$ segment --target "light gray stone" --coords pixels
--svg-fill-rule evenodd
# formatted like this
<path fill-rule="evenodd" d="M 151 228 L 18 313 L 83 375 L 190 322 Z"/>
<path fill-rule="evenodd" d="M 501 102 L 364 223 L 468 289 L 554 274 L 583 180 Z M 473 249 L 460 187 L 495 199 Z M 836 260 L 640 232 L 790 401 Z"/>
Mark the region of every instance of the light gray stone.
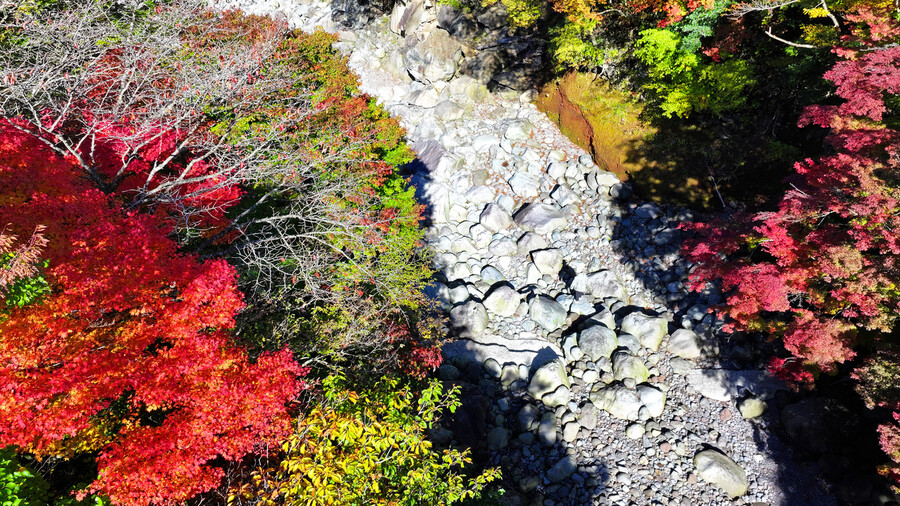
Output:
<path fill-rule="evenodd" d="M 705 397 L 724 402 L 729 402 L 734 398 L 742 396 L 746 391 L 763 398 L 770 398 L 778 389 L 785 389 L 784 384 L 764 371 L 752 370 L 697 369 L 689 371 L 686 377 L 688 384 Z"/>
<path fill-rule="evenodd" d="M 551 413 L 545 413 L 542 417 L 538 429 L 538 437 L 543 444 L 547 446 L 552 446 L 556 441 L 557 436 L 556 423 L 556 419 L 554 413 L 550 412 Z"/>
<path fill-rule="evenodd" d="M 565 215 L 560 211 L 549 205 L 532 203 L 527 205 L 514 216 L 515 223 L 525 230 L 542 234 L 549 234 L 565 226 L 567 222 Z"/>
<path fill-rule="evenodd" d="M 541 402 L 547 406 L 553 408 L 567 404 L 571 399 L 571 392 L 569 388 L 565 386 L 560 386 L 552 392 L 546 394 L 541 397 Z"/>
<path fill-rule="evenodd" d="M 566 311 L 558 302 L 544 295 L 539 295 L 532 300 L 529 309 L 529 317 L 536 323 L 546 330 L 551 332 L 560 328 L 564 325 L 566 318 Z"/>
<path fill-rule="evenodd" d="M 453 308 L 450 313 L 450 320 L 459 337 L 466 338 L 480 336 L 487 327 L 488 319 L 487 313 L 483 305 L 474 301 L 469 302 Z"/>
<path fill-rule="evenodd" d="M 545 249 L 531 252 L 531 259 L 534 264 L 541 273 L 555 277 L 558 276 L 563 266 L 563 253 L 558 249 Z"/>
<path fill-rule="evenodd" d="M 505 134 L 506 139 L 513 141 L 518 141 L 525 140 L 529 138 L 533 129 L 533 125 L 528 121 L 523 119 L 519 119 L 511 123 L 509 127 L 507 127 Z"/>
<path fill-rule="evenodd" d="M 564 184 L 557 185 L 551 193 L 551 197 L 562 207 L 569 205 L 578 203 L 579 199 L 573 190 L 568 185 L 563 183 Z"/>
<path fill-rule="evenodd" d="M 597 408 L 590 402 L 586 402 L 581 408 L 577 416 L 577 420 L 580 425 L 588 430 L 593 430 L 597 424 Z"/>
<path fill-rule="evenodd" d="M 517 415 L 517 419 L 519 426 L 519 430 L 524 431 L 530 431 L 533 425 L 537 423 L 537 418 L 539 413 L 537 408 L 531 404 L 525 404 L 520 410 Z"/>
<path fill-rule="evenodd" d="M 611 415 L 617 418 L 625 420 L 634 421 L 639 419 L 639 411 L 642 405 L 641 401 L 636 391 L 628 389 L 621 385 L 615 384 L 606 387 L 598 391 L 591 394 L 590 399 L 595 406 L 606 411 Z"/>
<path fill-rule="evenodd" d="M 621 381 L 631 377 L 636 383 L 644 383 L 649 377 L 649 371 L 643 362 L 638 358 L 626 352 L 618 352 L 612 357 L 614 379 Z"/>
<path fill-rule="evenodd" d="M 628 314 L 624 317 L 621 323 L 621 331 L 634 335 L 643 347 L 650 349 L 652 351 L 657 351 L 667 332 L 668 327 L 668 323 L 664 318 L 658 317 L 654 317 L 638 312 Z"/>
<path fill-rule="evenodd" d="M 526 255 L 535 250 L 544 249 L 548 247 L 548 242 L 541 236 L 532 232 L 527 232 L 521 236 L 517 242 L 517 246 L 519 254 Z"/>
<path fill-rule="evenodd" d="M 480 224 L 490 231 L 495 233 L 508 228 L 512 223 L 512 218 L 509 213 L 494 203 L 488 203 L 485 207 L 480 216 Z"/>
<path fill-rule="evenodd" d="M 687 329 L 678 329 L 669 337 L 668 348 L 669 352 L 679 357 L 686 359 L 695 359 L 700 357 L 702 351 L 700 339 L 695 332 Z"/>
<path fill-rule="evenodd" d="M 604 270 L 590 274 L 587 279 L 588 286 L 591 294 L 596 298 L 601 298 L 613 297 L 622 301 L 626 296 L 626 292 L 621 283 L 613 272 L 609 270 Z"/>
<path fill-rule="evenodd" d="M 490 243 L 488 249 L 494 255 L 499 257 L 512 255 L 518 252 L 518 247 L 515 241 L 508 237 L 503 237 L 494 240 Z"/>
<path fill-rule="evenodd" d="M 482 268 L 480 274 L 482 281 L 491 285 L 492 285 L 505 280 L 505 276 L 496 268 L 490 265 L 489 265 Z"/>
<path fill-rule="evenodd" d="M 598 360 L 603 357 L 610 358 L 611 354 L 618 346 L 618 342 L 615 331 L 612 330 L 603 325 L 592 325 L 579 332 L 578 343 L 578 347 L 594 361 Z"/>
<path fill-rule="evenodd" d="M 576 422 L 570 422 L 565 424 L 563 428 L 563 438 L 567 443 L 572 443 L 576 440 L 579 433 L 582 427 Z"/>
<path fill-rule="evenodd" d="M 714 449 L 708 449 L 697 453 L 694 457 L 693 462 L 698 474 L 703 480 L 720 488 L 733 499 L 745 494 L 749 487 L 745 471 L 730 457 Z"/>
<path fill-rule="evenodd" d="M 562 360 L 557 359 L 542 365 L 534 373 L 527 390 L 529 394 L 535 399 L 542 399 L 544 395 L 556 391 L 561 385 L 569 389 L 570 384 L 566 375 L 565 366 Z"/>
<path fill-rule="evenodd" d="M 504 317 L 510 317 L 514 315 L 518 306 L 521 301 L 521 296 L 514 289 L 506 284 L 493 287 L 484 300 L 484 306 L 489 312 Z"/>
<path fill-rule="evenodd" d="M 476 205 L 489 203 L 494 201 L 495 197 L 495 191 L 486 186 L 478 186 L 468 190 L 465 194 L 466 201 Z"/>
<path fill-rule="evenodd" d="M 436 29 L 428 33 L 424 40 L 407 51 L 404 57 L 404 63 L 408 72 L 415 80 L 428 83 L 450 80 L 455 74 L 463 54 L 462 46 L 449 35 L 445 30 Z"/>
<path fill-rule="evenodd" d="M 626 427 L 625 434 L 627 438 L 634 439 L 641 439 L 645 432 L 645 429 L 643 425 L 639 423 L 632 423 Z"/>
<path fill-rule="evenodd" d="M 389 29 L 396 34 L 403 35 L 414 30 L 420 25 L 425 14 L 425 6 L 423 1 L 414 1 L 407 4 L 398 2 L 395 6 L 389 19 Z"/>
<path fill-rule="evenodd" d="M 534 176 L 523 172 L 516 172 L 507 181 L 513 192 L 520 197 L 529 198 L 533 198 L 538 196 L 540 192 L 540 180 Z"/>
<path fill-rule="evenodd" d="M 651 417 L 657 418 L 661 416 L 664 410 L 666 399 L 665 393 L 653 386 L 649 385 L 638 385 L 636 388 L 641 401 L 648 410 Z"/>

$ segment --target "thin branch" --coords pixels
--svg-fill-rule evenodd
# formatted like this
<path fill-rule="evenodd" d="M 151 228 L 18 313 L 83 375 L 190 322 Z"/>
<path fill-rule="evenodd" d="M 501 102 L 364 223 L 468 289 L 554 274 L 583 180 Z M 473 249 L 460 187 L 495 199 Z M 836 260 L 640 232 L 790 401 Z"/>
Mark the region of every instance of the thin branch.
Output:
<path fill-rule="evenodd" d="M 770 26 L 764 33 L 773 39 L 783 43 L 794 47 L 811 49 L 815 49 L 816 46 L 808 44 L 802 44 L 789 41 L 784 39 L 777 36 L 772 33 L 772 29 Z"/>

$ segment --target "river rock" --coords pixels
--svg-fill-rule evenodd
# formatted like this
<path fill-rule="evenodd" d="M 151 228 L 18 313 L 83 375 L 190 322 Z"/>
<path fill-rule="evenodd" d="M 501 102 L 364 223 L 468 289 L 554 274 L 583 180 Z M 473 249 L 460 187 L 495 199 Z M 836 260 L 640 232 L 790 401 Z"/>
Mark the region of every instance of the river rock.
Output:
<path fill-rule="evenodd" d="M 549 412 L 543 415 L 538 428 L 538 437 L 543 444 L 547 446 L 552 446 L 556 441 L 557 435 L 555 413 Z"/>
<path fill-rule="evenodd" d="M 553 299 L 544 295 L 539 295 L 532 300 L 529 309 L 529 317 L 536 323 L 549 332 L 559 329 L 565 322 L 567 313 L 563 307 Z"/>
<path fill-rule="evenodd" d="M 450 313 L 450 320 L 459 337 L 466 338 L 477 337 L 481 336 L 488 324 L 488 317 L 484 306 L 480 303 L 473 301 L 468 302 L 453 308 Z"/>
<path fill-rule="evenodd" d="M 626 298 L 626 291 L 613 272 L 609 270 L 605 270 L 590 274 L 587 279 L 587 283 L 591 294 L 596 298 L 601 298 L 613 297 L 620 300 Z"/>
<path fill-rule="evenodd" d="M 556 249 L 547 249 L 545 250 L 532 251 L 531 254 L 532 261 L 537 268 L 542 274 L 546 274 L 554 277 L 558 276 L 563 266 L 563 256 L 560 250 Z"/>
<path fill-rule="evenodd" d="M 591 394 L 590 399 L 593 404 L 598 408 L 606 411 L 616 418 L 632 421 L 638 420 L 639 416 L 639 411 L 642 403 L 636 391 L 628 389 L 621 385 L 615 384 L 606 387 L 598 391 Z"/>
<path fill-rule="evenodd" d="M 636 389 L 641 402 L 648 410 L 651 417 L 657 418 L 661 416 L 664 410 L 666 399 L 665 393 L 653 386 L 649 385 L 638 385 Z"/>
<path fill-rule="evenodd" d="M 512 287 L 502 284 L 491 289 L 484 301 L 484 307 L 492 313 L 505 317 L 510 317 L 514 315 L 521 301 L 521 297 Z"/>
<path fill-rule="evenodd" d="M 699 475 L 703 480 L 720 488 L 732 498 L 740 497 L 746 493 L 749 487 L 745 471 L 728 456 L 714 449 L 708 449 L 699 452 L 694 457 L 693 462 Z"/>
<path fill-rule="evenodd" d="M 508 431 L 502 427 L 496 427 L 487 432 L 487 448 L 494 451 L 502 449 L 506 447 L 508 443 Z"/>
<path fill-rule="evenodd" d="M 750 419 L 759 417 L 764 413 L 767 407 L 766 403 L 762 400 L 754 397 L 750 397 L 743 400 L 738 403 L 738 409 L 744 419 Z"/>
<path fill-rule="evenodd" d="M 604 358 L 610 358 L 611 354 L 618 346 L 618 340 L 615 332 L 603 325 L 594 324 L 580 331 L 578 337 L 578 347 L 594 361 Z"/>
<path fill-rule="evenodd" d="M 669 339 L 668 346 L 669 352 L 679 357 L 686 359 L 695 359 L 700 357 L 702 350 L 699 336 L 693 331 L 686 329 L 679 329 L 672 334 Z"/>
<path fill-rule="evenodd" d="M 495 233 L 508 228 L 512 223 L 512 219 L 509 213 L 498 205 L 493 203 L 489 203 L 485 207 L 480 216 L 480 224 L 488 230 Z"/>
<path fill-rule="evenodd" d="M 612 362 L 613 364 L 613 373 L 616 380 L 621 381 L 630 378 L 634 379 L 635 383 L 644 383 L 649 377 L 649 371 L 643 362 L 638 358 L 626 352 L 619 352 L 614 355 Z"/>
<path fill-rule="evenodd" d="M 534 399 L 541 399 L 544 395 L 554 392 L 562 385 L 569 389 L 570 384 L 566 375 L 565 365 L 562 360 L 556 359 L 545 364 L 537 369 L 529 383 L 527 391 Z"/>
<path fill-rule="evenodd" d="M 705 397 L 724 402 L 729 402 L 734 398 L 743 395 L 745 390 L 768 399 L 776 390 L 784 388 L 784 384 L 764 371 L 756 370 L 695 369 L 688 372 L 686 376 L 688 384 Z"/>
<path fill-rule="evenodd" d="M 567 455 L 550 468 L 547 472 L 547 478 L 553 483 L 558 483 L 570 477 L 577 470 L 577 465 L 575 457 Z"/>
<path fill-rule="evenodd" d="M 567 222 L 566 218 L 562 212 L 547 204 L 540 204 L 532 203 L 527 205 L 517 213 L 514 218 L 514 222 L 523 229 L 527 231 L 535 232 L 539 234 L 549 234 L 556 230 L 564 227 Z"/>
<path fill-rule="evenodd" d="M 657 351 L 667 332 L 668 326 L 666 319 L 659 317 L 654 317 L 638 312 L 633 312 L 624 317 L 621 323 L 621 330 L 626 333 L 634 335 L 643 347 L 650 349 L 652 351 Z"/>
<path fill-rule="evenodd" d="M 507 181 L 510 187 L 515 194 L 521 197 L 528 198 L 533 198 L 538 196 L 540 191 L 540 180 L 534 176 L 523 172 L 516 172 Z"/>

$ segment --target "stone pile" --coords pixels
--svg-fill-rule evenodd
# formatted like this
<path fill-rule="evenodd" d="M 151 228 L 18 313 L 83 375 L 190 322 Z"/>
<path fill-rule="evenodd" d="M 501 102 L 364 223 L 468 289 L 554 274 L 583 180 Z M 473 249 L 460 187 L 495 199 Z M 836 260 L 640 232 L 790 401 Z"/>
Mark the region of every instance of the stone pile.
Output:
<path fill-rule="evenodd" d="M 629 187 L 562 136 L 552 122 L 532 105 L 533 91 L 517 91 L 524 77 L 540 64 L 524 40 L 500 38 L 506 15 L 494 8 L 476 16 L 423 0 L 397 3 L 389 13 L 368 19 L 351 31 L 333 22 L 329 5 L 318 0 L 240 0 L 235 4 L 252 13 L 282 12 L 294 26 L 310 31 L 318 25 L 339 35 L 338 48 L 346 54 L 365 91 L 378 99 L 405 127 L 420 162 L 410 179 L 428 210 L 426 237 L 438 273 L 428 292 L 449 315 L 448 331 L 456 338 L 443 348 L 446 359 L 438 374 L 442 380 L 477 385 L 481 408 L 468 410 L 466 427 L 486 442 L 493 463 L 503 466 L 518 492 L 538 504 L 741 504 L 784 500 L 777 483 L 779 466 L 764 452 L 768 436 L 755 421 L 779 385 L 761 372 L 714 369 L 719 323 L 707 309 L 722 299 L 714 288 L 689 294 L 684 286 L 690 267 L 677 255 L 681 239 L 678 224 L 692 217 L 686 211 L 632 201 Z M 477 33 L 487 33 L 496 44 L 486 48 L 473 44 Z M 439 440 L 473 435 L 436 431 Z"/>

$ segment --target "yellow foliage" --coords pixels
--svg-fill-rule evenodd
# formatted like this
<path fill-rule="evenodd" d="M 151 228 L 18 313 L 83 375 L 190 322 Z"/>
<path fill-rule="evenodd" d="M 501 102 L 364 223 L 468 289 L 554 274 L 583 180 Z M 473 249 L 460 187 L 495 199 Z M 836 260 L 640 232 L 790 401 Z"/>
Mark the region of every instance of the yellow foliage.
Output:
<path fill-rule="evenodd" d="M 326 403 L 313 409 L 297 422 L 296 430 L 283 446 L 285 456 L 277 469 L 259 469 L 251 482 L 230 494 L 234 497 L 256 499 L 260 505 L 377 505 L 450 504 L 469 497 L 477 497 L 485 484 L 499 477 L 499 470 L 488 470 L 471 481 L 461 475 L 461 467 L 472 462 L 467 451 L 447 450 L 436 454 L 424 433 L 443 409 L 453 410 L 458 405 L 456 388 L 444 395 L 439 382 L 435 381 L 416 395 L 407 387 L 401 387 L 396 380 L 385 379 L 371 392 L 357 393 L 343 388 L 338 378 L 324 380 Z"/>

